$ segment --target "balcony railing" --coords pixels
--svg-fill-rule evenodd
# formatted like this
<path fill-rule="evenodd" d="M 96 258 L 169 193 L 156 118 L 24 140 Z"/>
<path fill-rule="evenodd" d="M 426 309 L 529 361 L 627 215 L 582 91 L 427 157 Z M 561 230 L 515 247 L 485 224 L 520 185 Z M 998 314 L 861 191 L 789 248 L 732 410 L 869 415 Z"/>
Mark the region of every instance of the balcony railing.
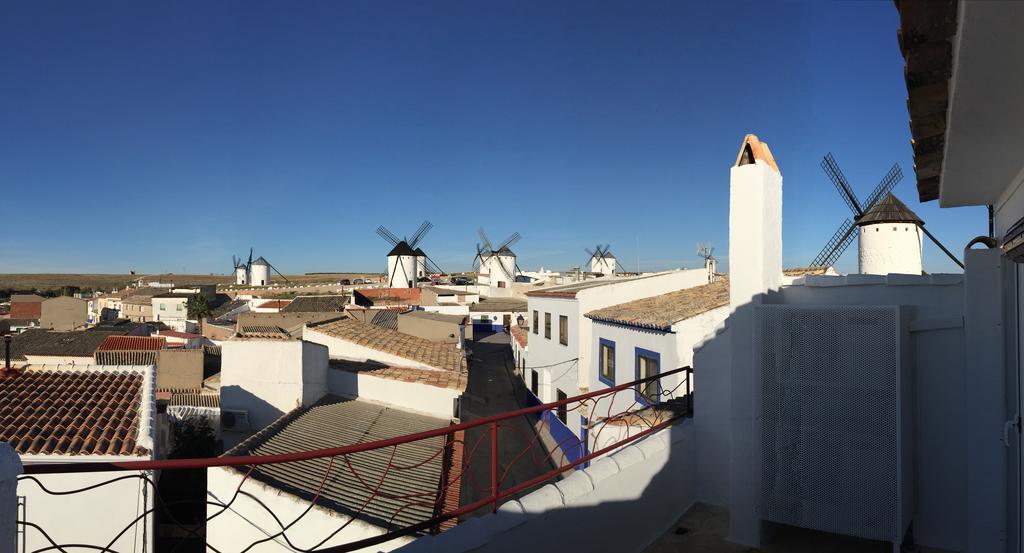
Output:
<path fill-rule="evenodd" d="M 38 542 L 49 544 L 32 550 L 38 553 L 46 551 L 89 551 L 116 552 L 115 544 L 146 526 L 157 513 L 172 526 L 181 542 L 167 549 L 176 552 L 186 540 L 204 540 L 205 525 L 179 523 L 172 513 L 183 501 L 165 501 L 159 492 L 154 472 L 234 467 L 239 479 L 233 495 L 223 502 L 208 495 L 194 507 L 204 510 L 207 524 L 233 507 L 247 481 L 258 477 L 259 467 L 325 459 L 326 467 L 300 516 L 289 523 L 270 512 L 278 526 L 250 544 L 238 544 L 236 551 L 249 551 L 264 541 L 279 540 L 300 551 L 346 552 L 384 543 L 399 537 L 440 532 L 457 524 L 459 517 L 486 509 L 496 511 L 501 503 L 572 470 L 585 467 L 590 461 L 669 426 L 692 413 L 692 370 L 684 367 L 646 378 L 560 400 L 410 435 L 331 448 L 269 455 L 117 462 L 65 462 L 28 465 L 19 480 L 19 491 L 35 485 L 44 493 L 59 496 L 77 495 L 135 478 L 153 497 L 152 505 L 111 534 L 109 541 L 97 544 L 57 543 L 42 525 L 24 518 L 24 510 L 19 512 L 19 537 L 36 533 Z M 319 543 L 307 548 L 298 547 L 289 531 L 322 500 L 322 491 L 333 471 L 347 471 L 359 482 L 361 506 L 344 513 L 351 518 Z M 436 489 L 428 493 L 398 493 L 384 483 L 441 458 L 441 477 Z M 372 516 L 383 533 L 342 544 L 323 546 L 354 520 L 372 515 L 367 508 L 377 501 Z M 47 474 L 130 472 L 73 489 L 57 489 L 46 482 Z M 551 432 L 550 424 L 567 413 L 578 413 L 589 422 L 582 441 L 571 435 L 551 445 L 551 436 L 565 436 L 564 432 Z M 400 445 L 437 443 L 442 438 L 440 447 L 421 448 L 419 460 L 397 462 L 394 455 Z M 537 469 L 534 477 L 512 484 L 507 480 L 511 470 L 520 463 L 529 463 Z M 388 459 L 380 477 L 366 476 L 367 453 L 376 452 L 375 459 Z M 514 433 L 516 443 L 526 443 L 521 452 L 499 458 L 500 443 Z M 432 517 L 406 525 L 398 521 L 404 511 L 427 508 Z M 662 381 L 657 403 L 637 394 L 644 383 Z M 535 431 L 532 436 L 523 436 L 523 427 L 510 424 L 518 417 L 528 417 Z M 477 490 L 471 502 L 454 500 L 465 484 Z M 489 464 L 489 482 L 479 482 L 471 475 L 481 473 L 480 463 Z M 389 507 L 392 516 L 382 517 L 380 503 Z M 103 505 L 96 505 L 98 523 L 103 519 Z M 467 431 L 476 430 L 471 444 L 466 442 Z M 541 447 L 541 435 L 549 436 L 548 447 Z M 597 444 L 592 452 L 587 444 Z M 207 543 L 208 550 L 219 551 Z"/>

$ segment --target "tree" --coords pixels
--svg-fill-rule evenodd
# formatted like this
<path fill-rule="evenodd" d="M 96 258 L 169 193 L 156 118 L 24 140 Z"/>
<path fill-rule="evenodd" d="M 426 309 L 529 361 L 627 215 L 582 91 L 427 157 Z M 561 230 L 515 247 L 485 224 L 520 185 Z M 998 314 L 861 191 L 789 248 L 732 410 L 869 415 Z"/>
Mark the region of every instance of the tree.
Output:
<path fill-rule="evenodd" d="M 186 304 L 188 318 L 194 320 L 199 320 L 211 316 L 212 312 L 208 299 L 203 295 L 197 293 L 190 297 Z"/>

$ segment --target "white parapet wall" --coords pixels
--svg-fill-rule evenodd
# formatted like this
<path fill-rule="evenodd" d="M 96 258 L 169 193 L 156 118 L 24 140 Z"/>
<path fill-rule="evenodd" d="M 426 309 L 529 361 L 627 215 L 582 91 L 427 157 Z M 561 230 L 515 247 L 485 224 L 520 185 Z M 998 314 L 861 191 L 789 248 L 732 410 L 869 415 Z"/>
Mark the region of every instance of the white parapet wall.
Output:
<path fill-rule="evenodd" d="M 206 526 L 206 539 L 209 550 L 238 551 L 255 542 L 265 540 L 247 551 L 255 553 L 294 551 L 290 544 L 302 549 L 324 548 L 348 543 L 384 534 L 383 528 L 318 505 L 311 506 L 309 501 L 258 481 L 254 478 L 247 478 L 243 484 L 244 473 L 231 468 L 207 468 L 207 516 L 211 519 Z M 388 551 L 410 542 L 413 538 L 401 537 L 361 551 Z M 282 536 L 273 534 L 281 529 L 281 523 L 288 524 L 294 522 Z"/>
<path fill-rule="evenodd" d="M 519 499 L 503 503 L 495 514 L 472 518 L 441 534 L 422 537 L 398 550 L 405 553 L 509 552 L 560 553 L 567 551 L 611 551 L 625 553 L 641 551 L 665 533 L 695 502 L 695 483 L 694 426 L 690 419 L 627 445 L 610 455 L 597 459 L 585 470 L 567 472 L 567 478 L 544 486 Z"/>
<path fill-rule="evenodd" d="M 454 400 L 462 394 L 460 390 L 413 382 L 408 382 L 385 378 L 376 377 L 369 373 L 359 373 L 333 368 L 329 371 L 328 387 L 330 393 L 344 397 L 392 405 L 401 410 L 415 412 L 448 420 L 453 417 Z"/>

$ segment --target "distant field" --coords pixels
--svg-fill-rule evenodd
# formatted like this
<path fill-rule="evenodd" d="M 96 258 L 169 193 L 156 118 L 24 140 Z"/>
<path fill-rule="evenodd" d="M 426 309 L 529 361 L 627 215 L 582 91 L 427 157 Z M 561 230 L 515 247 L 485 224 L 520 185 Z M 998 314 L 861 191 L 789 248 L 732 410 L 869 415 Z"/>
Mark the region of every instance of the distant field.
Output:
<path fill-rule="evenodd" d="M 140 277 L 124 274 L 0 274 L 0 290 L 12 289 L 20 291 L 41 290 L 56 290 L 66 287 L 77 287 L 83 289 L 102 289 L 121 288 Z M 229 284 L 234 282 L 234 277 L 229 275 L 171 274 L 173 275 L 152 275 L 153 279 L 161 278 L 170 280 L 177 284 L 204 283 Z M 343 278 L 362 278 L 379 275 L 364 273 L 314 273 L 301 275 L 287 275 L 287 279 L 294 283 L 308 283 L 335 282 Z M 278 275 L 273 275 L 272 279 L 276 282 L 282 281 Z"/>

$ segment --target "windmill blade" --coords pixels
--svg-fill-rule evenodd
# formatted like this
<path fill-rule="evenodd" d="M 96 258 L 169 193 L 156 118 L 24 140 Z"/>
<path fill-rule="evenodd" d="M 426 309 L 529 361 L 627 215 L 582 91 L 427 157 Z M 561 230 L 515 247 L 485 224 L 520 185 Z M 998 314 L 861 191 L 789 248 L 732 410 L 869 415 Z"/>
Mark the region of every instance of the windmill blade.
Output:
<path fill-rule="evenodd" d="M 934 243 L 951 259 L 962 269 L 965 268 L 963 263 L 957 258 L 933 235 L 922 225 L 919 225 L 919 227 L 930 240 Z"/>
<path fill-rule="evenodd" d="M 291 284 L 291 281 L 286 277 L 272 265 L 269 264 L 269 261 L 267 265 L 270 265 L 271 269 L 275 272 L 287 283 Z"/>
<path fill-rule="evenodd" d="M 425 235 L 431 230 L 433 226 L 431 222 L 426 219 L 420 226 L 409 241 L 410 247 L 415 248 Z"/>
<path fill-rule="evenodd" d="M 479 260 L 482 266 L 483 261 L 481 245 L 478 242 L 476 245 L 476 253 L 470 267 L 477 267 L 477 260 Z"/>
<path fill-rule="evenodd" d="M 442 274 L 447 274 L 427 255 L 425 261 L 425 266 L 429 273 Z"/>
<path fill-rule="evenodd" d="M 247 272 L 251 270 L 252 263 L 253 261 L 252 256 L 253 258 L 253 250 L 254 249 L 250 248 L 250 252 L 247 264 L 246 263 L 246 268 Z M 248 281 L 248 276 L 247 279 Z"/>
<path fill-rule="evenodd" d="M 520 240 L 522 236 L 517 232 L 515 232 L 510 236 L 498 246 L 497 250 L 501 250 L 514 244 Z"/>
<path fill-rule="evenodd" d="M 584 248 L 584 250 L 590 257 L 590 259 L 596 258 L 597 254 L 593 252 L 591 252 L 589 248 Z"/>
<path fill-rule="evenodd" d="M 863 210 L 845 177 L 840 170 L 831 153 L 828 153 L 821 162 L 821 166 L 827 175 L 833 183 L 848 206 L 857 218 L 863 215 Z"/>
<path fill-rule="evenodd" d="M 894 164 L 891 168 L 872 192 L 868 199 L 865 207 L 865 211 L 870 210 L 876 202 L 887 195 L 899 183 L 903 176 L 902 171 L 898 164 Z"/>
<path fill-rule="evenodd" d="M 830 239 L 826 245 L 811 263 L 811 267 L 827 267 L 832 266 L 850 244 L 855 236 L 854 231 L 856 227 L 850 219 L 845 219 L 844 221 Z"/>
<path fill-rule="evenodd" d="M 394 246 L 397 246 L 401 240 L 390 231 L 383 226 L 379 226 L 376 230 L 376 233 Z"/>
<path fill-rule="evenodd" d="M 486 251 L 495 251 L 491 243 L 487 237 L 482 226 L 478 230 L 478 234 L 480 237 Z"/>

